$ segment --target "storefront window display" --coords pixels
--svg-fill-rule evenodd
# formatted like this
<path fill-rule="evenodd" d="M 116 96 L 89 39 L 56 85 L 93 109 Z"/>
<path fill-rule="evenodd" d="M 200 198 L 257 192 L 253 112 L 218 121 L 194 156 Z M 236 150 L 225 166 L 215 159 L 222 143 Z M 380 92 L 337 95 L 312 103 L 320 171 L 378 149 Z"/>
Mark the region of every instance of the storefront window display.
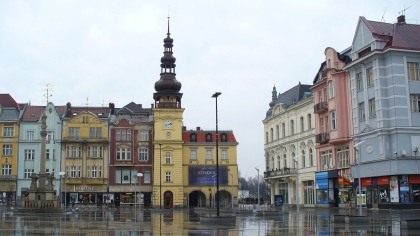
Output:
<path fill-rule="evenodd" d="M 97 199 L 96 198 L 96 194 L 92 193 L 85 193 L 83 194 L 78 194 L 78 202 L 81 203 L 96 203 Z"/>
<path fill-rule="evenodd" d="M 420 203 L 420 184 L 415 184 L 411 185 L 411 201 L 414 203 Z"/>
<path fill-rule="evenodd" d="M 379 199 L 380 197 L 379 202 L 382 203 L 386 203 L 390 202 L 389 195 L 388 196 L 389 192 L 389 186 L 387 186 L 381 185 L 383 186 L 379 186 Z"/>
<path fill-rule="evenodd" d="M 328 204 L 329 202 L 329 196 L 328 189 L 319 189 L 316 191 L 317 203 L 318 204 Z"/>
<path fill-rule="evenodd" d="M 289 203 L 288 200 L 289 199 L 288 194 L 288 184 L 286 183 L 279 183 L 279 195 L 283 195 L 283 203 Z"/>

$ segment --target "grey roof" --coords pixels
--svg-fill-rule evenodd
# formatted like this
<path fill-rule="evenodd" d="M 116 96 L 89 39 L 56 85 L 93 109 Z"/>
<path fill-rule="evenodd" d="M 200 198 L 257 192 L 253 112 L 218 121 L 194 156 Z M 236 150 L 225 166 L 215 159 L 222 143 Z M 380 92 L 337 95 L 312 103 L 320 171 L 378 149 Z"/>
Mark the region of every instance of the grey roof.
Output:
<path fill-rule="evenodd" d="M 19 119 L 19 117 L 20 111 L 15 108 L 9 107 L 11 108 L 2 108 L 1 111 L 0 117 L 0 121 L 18 121 Z"/>
<path fill-rule="evenodd" d="M 140 113 L 150 114 L 151 112 L 151 108 L 142 108 L 142 106 L 141 104 L 137 104 L 133 102 L 131 102 L 125 106 L 117 111 L 116 114 L 121 113 L 139 114 Z"/>
<path fill-rule="evenodd" d="M 266 118 L 271 116 L 272 114 L 272 110 L 274 106 L 276 104 L 282 104 L 282 107 L 285 108 L 289 107 L 307 98 L 312 96 L 312 92 L 310 88 L 313 85 L 309 85 L 301 84 L 299 81 L 299 84 L 295 86 L 283 93 L 280 93 L 275 101 L 275 104 L 273 102 L 270 102 L 270 108 L 267 112 L 266 114 Z M 274 86 L 273 91 L 275 91 L 275 87 Z"/>

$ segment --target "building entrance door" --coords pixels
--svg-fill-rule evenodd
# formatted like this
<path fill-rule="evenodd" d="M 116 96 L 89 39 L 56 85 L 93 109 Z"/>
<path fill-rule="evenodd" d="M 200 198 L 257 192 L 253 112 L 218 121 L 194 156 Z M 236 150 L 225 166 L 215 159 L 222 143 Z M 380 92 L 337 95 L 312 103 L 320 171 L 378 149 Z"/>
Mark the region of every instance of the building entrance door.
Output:
<path fill-rule="evenodd" d="M 170 191 L 166 191 L 164 194 L 164 208 L 167 209 L 173 208 L 173 193 Z"/>

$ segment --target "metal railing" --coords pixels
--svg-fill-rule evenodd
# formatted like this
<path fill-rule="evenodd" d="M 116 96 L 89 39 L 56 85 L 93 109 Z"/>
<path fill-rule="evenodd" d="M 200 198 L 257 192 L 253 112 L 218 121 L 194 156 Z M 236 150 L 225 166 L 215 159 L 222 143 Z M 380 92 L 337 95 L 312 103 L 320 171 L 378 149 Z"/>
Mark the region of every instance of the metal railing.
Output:
<path fill-rule="evenodd" d="M 22 200 L 22 208 L 59 208 L 61 207 L 59 198 L 56 200 Z"/>
<path fill-rule="evenodd" d="M 278 169 L 264 172 L 264 177 L 266 178 L 279 176 L 294 175 L 297 173 L 297 169 L 295 168 L 284 168 L 282 169 Z"/>
<path fill-rule="evenodd" d="M 317 134 L 315 137 L 315 142 L 318 143 L 328 142 L 330 140 L 330 136 L 329 133 L 319 133 L 321 134 Z"/>
<path fill-rule="evenodd" d="M 4 180 L 8 181 L 7 180 L 11 181 L 15 181 L 17 179 L 16 175 L 0 175 L 0 180 Z"/>
<path fill-rule="evenodd" d="M 314 111 L 315 113 L 320 112 L 318 111 L 328 110 L 328 103 L 326 102 L 321 102 L 319 103 L 314 105 Z"/>

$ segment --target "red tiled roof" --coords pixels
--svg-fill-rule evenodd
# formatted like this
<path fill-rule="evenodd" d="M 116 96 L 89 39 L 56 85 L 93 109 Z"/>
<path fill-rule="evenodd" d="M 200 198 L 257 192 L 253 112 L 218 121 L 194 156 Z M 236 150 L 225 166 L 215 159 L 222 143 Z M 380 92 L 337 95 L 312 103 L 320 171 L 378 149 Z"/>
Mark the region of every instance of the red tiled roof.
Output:
<path fill-rule="evenodd" d="M 45 106 L 32 106 L 28 105 L 25 110 L 23 115 L 22 116 L 21 120 L 24 121 L 38 121 L 40 118 L 42 114 L 45 110 Z"/>
<path fill-rule="evenodd" d="M 18 104 L 13 98 L 10 94 L 0 94 L 0 105 L 3 107 L 13 107 L 20 110 L 20 108 Z"/>
<path fill-rule="evenodd" d="M 18 104 L 21 111 L 22 110 L 23 110 L 26 104 L 27 105 L 26 103 L 25 103 L 20 103 Z"/>
<path fill-rule="evenodd" d="M 200 131 L 183 131 L 182 136 L 183 141 L 186 142 L 191 142 L 190 135 L 191 133 L 195 133 L 196 135 L 196 137 L 197 143 L 202 142 L 206 142 L 206 134 L 211 133 L 212 135 L 212 142 L 215 142 L 216 140 L 216 132 L 214 131 L 206 131 L 202 130 Z M 221 135 L 222 133 L 226 133 L 227 135 L 227 142 L 237 142 L 235 137 L 232 131 L 219 131 L 219 141 L 221 144 Z"/>

